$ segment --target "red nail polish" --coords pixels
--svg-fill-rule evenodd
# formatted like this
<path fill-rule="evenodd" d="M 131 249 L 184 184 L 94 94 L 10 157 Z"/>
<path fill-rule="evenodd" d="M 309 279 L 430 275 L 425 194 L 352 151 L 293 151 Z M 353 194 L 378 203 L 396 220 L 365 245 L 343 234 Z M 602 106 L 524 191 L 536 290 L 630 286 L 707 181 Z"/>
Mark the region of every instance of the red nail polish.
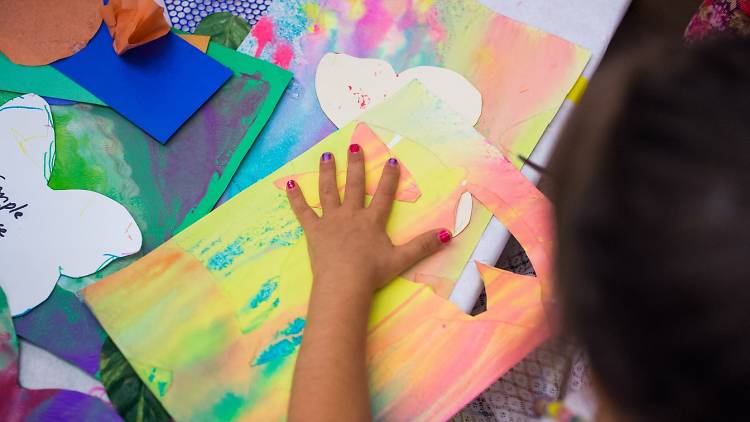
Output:
<path fill-rule="evenodd" d="M 352 153 L 356 153 L 360 152 L 361 148 L 359 144 L 351 144 L 349 147 L 349 152 Z"/>
<path fill-rule="evenodd" d="M 442 230 L 438 233 L 438 237 L 441 243 L 446 244 L 450 242 L 452 238 L 452 233 L 447 230 Z"/>
<path fill-rule="evenodd" d="M 398 161 L 395 157 L 391 157 L 387 162 L 388 165 L 393 167 L 397 166 L 399 162 Z"/>
<path fill-rule="evenodd" d="M 287 190 L 291 190 L 295 188 L 296 186 L 296 182 L 293 180 L 288 180 L 286 183 Z"/>

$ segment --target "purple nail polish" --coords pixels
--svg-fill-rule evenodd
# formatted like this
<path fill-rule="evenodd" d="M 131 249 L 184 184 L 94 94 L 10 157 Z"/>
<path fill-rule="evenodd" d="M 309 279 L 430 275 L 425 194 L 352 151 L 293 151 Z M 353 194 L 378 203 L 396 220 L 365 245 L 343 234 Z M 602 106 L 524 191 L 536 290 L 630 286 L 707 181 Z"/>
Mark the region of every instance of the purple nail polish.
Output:
<path fill-rule="evenodd" d="M 333 157 L 333 155 L 329 152 L 324 152 L 321 157 L 321 161 L 324 162 L 330 161 Z"/>
<path fill-rule="evenodd" d="M 387 164 L 390 166 L 394 167 L 398 165 L 399 164 L 398 160 L 394 157 L 392 157 L 388 159 Z"/>
<path fill-rule="evenodd" d="M 287 190 L 291 190 L 295 188 L 296 186 L 296 182 L 293 180 L 288 180 L 286 183 Z"/>
<path fill-rule="evenodd" d="M 349 152 L 352 153 L 356 153 L 360 152 L 361 148 L 359 144 L 351 144 L 349 147 Z"/>
<path fill-rule="evenodd" d="M 445 230 L 441 230 L 438 234 L 438 237 L 441 243 L 446 244 L 450 242 L 452 238 L 452 234 L 447 230 L 443 229 Z"/>

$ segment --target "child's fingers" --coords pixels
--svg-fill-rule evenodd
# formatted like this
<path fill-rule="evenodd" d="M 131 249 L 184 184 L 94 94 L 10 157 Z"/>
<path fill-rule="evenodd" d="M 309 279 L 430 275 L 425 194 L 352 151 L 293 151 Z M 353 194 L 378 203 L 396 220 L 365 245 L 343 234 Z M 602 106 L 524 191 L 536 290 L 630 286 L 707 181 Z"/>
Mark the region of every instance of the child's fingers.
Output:
<path fill-rule="evenodd" d="M 399 164 L 397 158 L 390 158 L 385 165 L 377 190 L 370 205 L 370 209 L 374 211 L 379 222 L 385 224 L 390 214 L 397 190 L 400 176 Z"/>
<path fill-rule="evenodd" d="M 294 180 L 289 180 L 286 184 L 286 191 L 292 209 L 300 223 L 305 230 L 314 222 L 319 218 L 307 203 L 301 190 Z"/>
<path fill-rule="evenodd" d="M 365 177 L 364 164 L 364 153 L 359 144 L 351 144 L 349 148 L 348 159 L 347 178 L 343 204 L 351 206 L 360 207 L 364 206 Z"/>
<path fill-rule="evenodd" d="M 418 236 L 407 243 L 396 247 L 395 260 L 396 270 L 400 273 L 414 265 L 421 260 L 444 248 L 450 241 L 453 235 L 447 230 L 441 229 L 431 231 Z"/>
<path fill-rule="evenodd" d="M 338 190 L 336 174 L 336 168 L 335 159 L 330 152 L 325 152 L 321 157 L 320 163 L 319 180 L 319 192 L 320 202 L 324 212 L 331 209 L 338 207 L 341 203 Z"/>

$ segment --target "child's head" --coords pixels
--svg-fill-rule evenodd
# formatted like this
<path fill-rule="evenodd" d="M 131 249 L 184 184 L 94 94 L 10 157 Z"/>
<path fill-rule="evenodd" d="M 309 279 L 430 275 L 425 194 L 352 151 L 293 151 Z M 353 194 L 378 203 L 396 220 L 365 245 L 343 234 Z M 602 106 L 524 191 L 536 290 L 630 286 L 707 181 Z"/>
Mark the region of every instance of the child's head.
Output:
<path fill-rule="evenodd" d="M 564 323 L 588 352 L 598 389 L 623 420 L 656 421 L 750 420 L 750 41 L 737 40 L 688 48 L 677 46 L 659 48 L 638 58 L 631 58 L 597 77 L 570 124 L 552 166 L 555 175 L 559 249 L 557 254 L 558 286 Z"/>

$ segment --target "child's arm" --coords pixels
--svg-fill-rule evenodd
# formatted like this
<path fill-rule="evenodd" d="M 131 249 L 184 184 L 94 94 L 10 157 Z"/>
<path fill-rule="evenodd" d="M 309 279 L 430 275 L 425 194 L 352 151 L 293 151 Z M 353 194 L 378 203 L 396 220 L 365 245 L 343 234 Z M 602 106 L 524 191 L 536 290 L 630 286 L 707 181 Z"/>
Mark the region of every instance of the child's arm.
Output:
<path fill-rule="evenodd" d="M 342 204 L 337 190 L 335 162 L 330 153 L 322 154 L 320 165 L 320 194 L 323 216 L 319 218 L 307 204 L 298 186 L 292 180 L 286 185 L 290 203 L 306 234 L 313 275 L 313 283 L 304 335 L 296 365 L 289 409 L 289 421 L 330 421 L 335 420 L 358 421 L 371 419 L 366 366 L 366 329 L 371 301 L 376 290 L 421 259 L 437 251 L 450 240 L 450 233 L 442 229 L 426 233 L 404 245 L 394 246 L 385 232 L 385 227 L 393 202 L 400 173 L 398 161 L 391 159 L 385 167 L 376 193 L 369 207 L 364 207 L 365 184 L 364 153 L 358 145 L 351 145 L 349 151 L 345 197 Z"/>

